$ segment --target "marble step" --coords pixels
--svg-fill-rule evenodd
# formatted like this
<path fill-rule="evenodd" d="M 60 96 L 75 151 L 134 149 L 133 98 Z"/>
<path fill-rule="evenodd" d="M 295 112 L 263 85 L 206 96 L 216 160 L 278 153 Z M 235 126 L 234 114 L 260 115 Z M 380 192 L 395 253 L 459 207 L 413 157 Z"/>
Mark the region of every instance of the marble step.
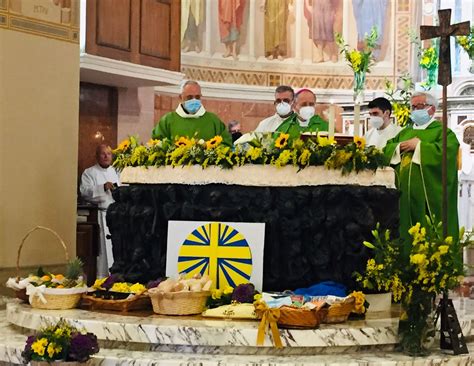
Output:
<path fill-rule="evenodd" d="M 462 355 L 456 356 L 444 354 L 435 349 L 429 356 L 413 358 L 396 352 L 381 351 L 373 352 L 344 353 L 329 355 L 302 355 L 296 356 L 286 355 L 236 355 L 196 354 L 173 352 L 144 352 L 121 349 L 102 348 L 99 353 L 92 358 L 91 366 L 110 366 L 114 365 L 129 366 L 241 366 L 304 366 L 308 365 L 323 366 L 340 366 L 344 365 L 353 366 L 433 366 L 443 365 L 452 366 L 463 366 L 474 365 L 474 361 L 471 355 Z M 26 339 L 26 335 L 16 327 L 11 325 L 5 325 L 4 312 L 0 317 L 3 317 L 4 326 L 0 326 L 0 364 L 9 365 L 18 365 L 23 364 L 21 355 Z M 474 352 L 474 343 L 469 343 L 468 347 L 471 354 Z"/>

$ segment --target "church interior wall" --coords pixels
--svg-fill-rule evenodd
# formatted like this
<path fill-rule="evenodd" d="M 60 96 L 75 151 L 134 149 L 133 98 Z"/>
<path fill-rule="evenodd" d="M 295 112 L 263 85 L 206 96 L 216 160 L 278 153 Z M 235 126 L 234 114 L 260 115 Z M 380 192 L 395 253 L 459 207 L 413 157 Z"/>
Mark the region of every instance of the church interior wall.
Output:
<path fill-rule="evenodd" d="M 38 225 L 46 226 L 56 231 L 65 241 L 70 257 L 75 255 L 77 154 L 78 128 L 79 74 L 79 47 L 77 43 L 38 36 L 0 28 L 0 40 L 2 54 L 0 71 L 1 89 L 1 103 L 0 183 L 0 283 L 10 274 L 14 274 L 18 247 L 23 236 L 32 228 Z M 49 233 L 36 231 L 27 241 L 22 252 L 20 265 L 25 271 L 38 265 L 61 264 L 65 262 L 65 255 L 56 239 Z"/>

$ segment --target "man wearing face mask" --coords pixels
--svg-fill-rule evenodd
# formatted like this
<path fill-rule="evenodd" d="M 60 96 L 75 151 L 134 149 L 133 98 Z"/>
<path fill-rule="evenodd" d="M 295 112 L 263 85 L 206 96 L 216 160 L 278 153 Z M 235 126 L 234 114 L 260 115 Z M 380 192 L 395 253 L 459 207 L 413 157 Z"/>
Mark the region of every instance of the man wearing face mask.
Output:
<path fill-rule="evenodd" d="M 388 140 L 389 140 L 396 136 L 400 131 L 401 127 L 391 122 L 390 118 L 392 110 L 392 106 L 386 98 L 380 97 L 371 101 L 368 105 L 370 117 L 369 120 L 369 125 L 370 129 L 365 133 L 366 146 L 372 145 L 380 149 L 384 148 Z"/>
<path fill-rule="evenodd" d="M 295 94 L 295 99 L 293 103 L 293 107 L 294 113 L 281 124 L 275 131 L 278 132 L 289 134 L 291 139 L 299 138 L 300 134 L 304 132 L 328 131 L 328 123 L 315 113 L 316 96 L 310 89 L 302 89 Z"/>
<path fill-rule="evenodd" d="M 254 132 L 274 132 L 280 125 L 284 121 L 288 118 L 294 113 L 292 109 L 292 105 L 294 98 L 294 90 L 289 86 L 281 85 L 276 88 L 275 92 L 275 96 L 274 105 L 276 110 L 275 114 L 261 121 Z"/>
<path fill-rule="evenodd" d="M 232 138 L 225 125 L 215 114 L 206 111 L 201 102 L 201 89 L 199 84 L 195 81 L 188 80 L 183 84 L 180 96 L 181 102 L 175 110 L 164 115 L 152 131 L 152 138 L 155 139 L 167 138 L 173 140 L 178 137 L 186 137 L 190 138 L 194 137 L 200 139 L 208 140 L 218 135 L 223 138 L 222 143 L 232 147 Z"/>
<path fill-rule="evenodd" d="M 437 107 L 437 101 L 430 93 L 414 93 L 411 99 L 412 110 L 411 117 L 413 125 L 405 128 L 394 138 L 388 141 L 384 151 L 388 161 L 396 169 L 397 186 L 400 192 L 400 237 L 410 242 L 409 228 L 419 222 L 422 226 L 426 225 L 426 216 L 433 217 L 438 221 L 442 219 L 442 123 L 433 117 Z M 457 207 L 457 160 L 459 143 L 454 133 L 448 128 L 447 141 L 447 157 L 448 161 L 447 172 L 448 207 L 448 234 L 456 240 L 459 233 Z"/>

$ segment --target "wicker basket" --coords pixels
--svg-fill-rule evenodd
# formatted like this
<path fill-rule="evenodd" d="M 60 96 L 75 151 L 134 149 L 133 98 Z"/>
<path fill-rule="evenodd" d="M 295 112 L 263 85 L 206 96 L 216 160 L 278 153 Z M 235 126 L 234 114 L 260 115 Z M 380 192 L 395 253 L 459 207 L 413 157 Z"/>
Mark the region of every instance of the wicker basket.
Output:
<path fill-rule="evenodd" d="M 321 315 L 320 311 L 316 309 L 297 308 L 286 306 L 280 307 L 280 316 L 277 322 L 278 326 L 284 328 L 316 328 L 320 324 L 321 320 Z"/>
<path fill-rule="evenodd" d="M 82 295 L 81 307 L 90 310 L 110 310 L 115 311 L 126 312 L 136 310 L 147 310 L 151 308 L 150 297 L 141 293 L 140 295 L 136 295 L 129 299 L 115 300 L 106 299 L 89 295 Z"/>
<path fill-rule="evenodd" d="M 322 322 L 325 323 L 341 323 L 347 321 L 347 320 L 355 305 L 355 297 L 347 297 L 344 301 L 333 304 L 327 308 L 327 313 Z"/>
<path fill-rule="evenodd" d="M 169 315 L 186 315 L 199 314 L 204 311 L 207 298 L 210 296 L 210 291 L 205 291 L 193 292 L 189 291 L 177 292 L 160 292 L 152 289 L 148 291 L 149 296 L 150 296 L 154 312 L 158 314 Z"/>
<path fill-rule="evenodd" d="M 29 302 L 33 308 L 57 310 L 70 309 L 77 306 L 81 298 L 82 294 L 80 293 L 69 293 L 61 294 L 61 289 L 51 289 L 55 291 L 49 291 L 50 289 L 45 289 L 45 293 L 43 295 L 46 303 L 42 302 L 39 296 L 29 296 Z M 66 262 L 70 261 L 66 245 L 57 232 L 49 228 L 41 226 L 37 226 L 28 231 L 22 239 L 18 249 L 16 266 L 17 272 L 17 283 L 20 279 L 19 273 L 20 271 L 20 259 L 23 246 L 29 236 L 34 232 L 38 230 L 44 230 L 53 234 L 58 240 L 64 251 Z M 26 296 L 26 292 L 17 291 L 17 297 L 24 299 L 26 298 L 20 296 Z M 70 289 L 64 289 L 65 292 L 71 292 Z"/>

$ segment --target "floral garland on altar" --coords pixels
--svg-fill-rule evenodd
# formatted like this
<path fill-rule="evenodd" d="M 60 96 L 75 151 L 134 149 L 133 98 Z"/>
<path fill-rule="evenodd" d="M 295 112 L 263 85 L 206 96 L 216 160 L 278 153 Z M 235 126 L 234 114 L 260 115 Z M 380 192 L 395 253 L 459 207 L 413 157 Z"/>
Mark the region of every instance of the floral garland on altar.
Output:
<path fill-rule="evenodd" d="M 343 174 L 365 170 L 375 170 L 386 165 L 385 158 L 382 152 L 373 146 L 366 146 L 364 138 L 355 137 L 353 141 L 343 146 L 337 144 L 335 140 L 317 135 L 313 135 L 304 140 L 300 139 L 290 140 L 288 134 L 260 134 L 248 143 L 231 147 L 222 144 L 222 137 L 216 136 L 206 141 L 202 139 L 181 137 L 175 139 L 149 140 L 145 145 L 140 143 L 136 137 L 132 136 L 121 142 L 113 152 L 114 156 L 113 166 L 120 170 L 126 167 L 132 167 L 143 166 L 147 167 L 200 165 L 203 169 L 212 166 L 218 166 L 222 168 L 231 168 L 251 164 L 271 165 L 277 167 L 292 166 L 302 169 L 308 166 L 324 166 L 329 169 L 340 169 Z"/>

